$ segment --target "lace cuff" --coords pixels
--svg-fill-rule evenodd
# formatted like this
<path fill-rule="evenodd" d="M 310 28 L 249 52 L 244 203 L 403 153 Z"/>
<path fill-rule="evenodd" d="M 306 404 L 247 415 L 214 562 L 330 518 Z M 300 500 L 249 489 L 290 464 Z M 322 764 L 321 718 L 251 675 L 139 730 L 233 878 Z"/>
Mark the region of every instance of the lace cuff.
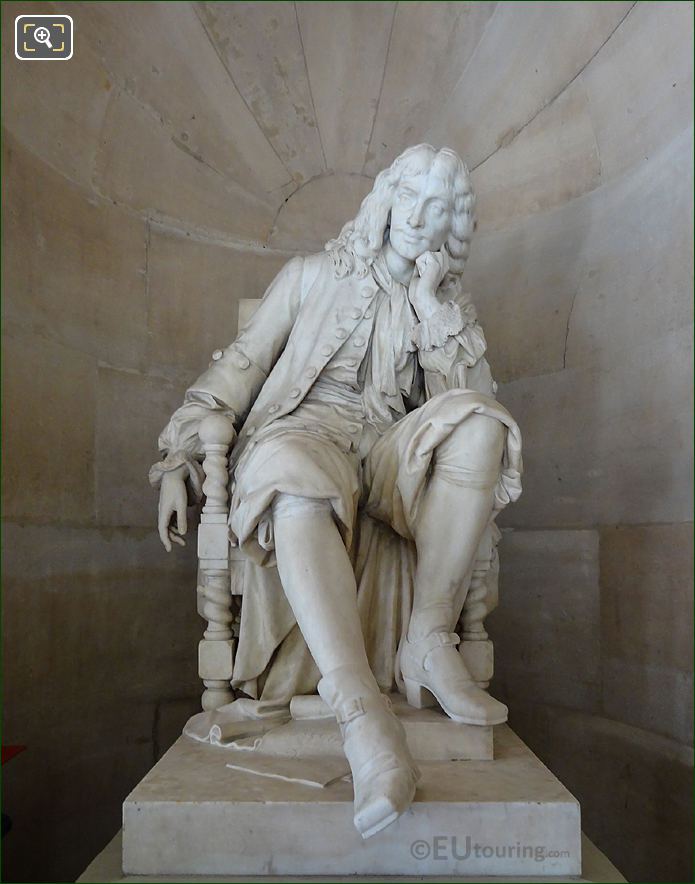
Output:
<path fill-rule="evenodd" d="M 187 469 L 187 478 L 192 491 L 197 501 L 202 498 L 202 486 L 204 479 L 204 473 L 201 465 L 188 453 L 183 451 L 169 453 L 165 459 L 155 464 L 150 468 L 148 476 L 151 486 L 156 488 L 160 485 L 163 475 L 185 465 Z"/>
<path fill-rule="evenodd" d="M 452 337 L 458 335 L 463 329 L 465 325 L 459 305 L 454 300 L 449 300 L 427 319 L 415 326 L 411 333 L 412 340 L 419 350 L 429 351 L 442 346 Z"/>

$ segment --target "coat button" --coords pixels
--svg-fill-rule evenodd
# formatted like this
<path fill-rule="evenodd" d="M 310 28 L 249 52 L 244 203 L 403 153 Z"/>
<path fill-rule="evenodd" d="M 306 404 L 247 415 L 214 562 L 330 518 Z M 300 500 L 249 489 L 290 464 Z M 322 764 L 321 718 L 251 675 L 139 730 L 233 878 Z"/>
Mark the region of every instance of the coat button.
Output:
<path fill-rule="evenodd" d="M 364 314 L 364 317 L 368 319 L 372 317 L 373 313 L 373 312 L 370 307 L 369 309 L 366 310 Z"/>
<path fill-rule="evenodd" d="M 313 366 L 308 368 L 306 372 L 306 376 L 310 378 L 314 378 L 315 377 L 317 373 L 317 369 Z"/>
<path fill-rule="evenodd" d="M 347 337 L 347 333 L 345 329 L 342 328 L 338 328 L 335 333 L 335 336 L 339 339 L 344 339 Z"/>
<path fill-rule="evenodd" d="M 357 366 L 358 360 L 353 358 L 350 358 L 346 360 L 346 365 L 351 368 Z"/>
<path fill-rule="evenodd" d="M 362 297 L 369 298 L 373 297 L 373 292 L 371 287 L 369 286 L 364 286 L 361 291 Z"/>
<path fill-rule="evenodd" d="M 279 411 L 280 410 L 280 406 L 276 404 L 272 404 L 268 409 L 269 413 L 273 414 Z"/>
<path fill-rule="evenodd" d="M 256 429 L 254 426 L 251 426 L 247 428 L 246 433 L 248 436 L 252 436 L 255 433 Z"/>
<path fill-rule="evenodd" d="M 353 424 L 349 424 L 347 428 L 349 433 L 352 435 L 356 434 L 360 432 L 362 428 L 360 424 L 359 424 L 351 423 Z"/>
<path fill-rule="evenodd" d="M 240 369 L 244 370 L 248 369 L 250 365 L 250 361 L 246 356 L 240 355 L 237 360 L 237 364 Z"/>
<path fill-rule="evenodd" d="M 363 346 L 364 342 L 364 338 L 357 336 L 356 338 L 355 336 L 353 343 L 355 347 L 359 347 Z"/>
<path fill-rule="evenodd" d="M 212 354 L 212 360 L 217 361 L 222 358 L 223 354 L 223 350 L 217 349 Z"/>
<path fill-rule="evenodd" d="M 301 389 L 297 387 L 295 387 L 290 391 L 289 396 L 292 398 L 297 398 L 299 397 L 301 393 Z"/>
<path fill-rule="evenodd" d="M 323 356 L 329 356 L 333 353 L 333 349 L 332 347 L 328 345 L 323 345 L 325 346 L 322 346 L 320 351 Z"/>
<path fill-rule="evenodd" d="M 358 308 L 354 308 L 351 313 L 352 317 L 352 318 L 357 319 L 361 318 L 363 314 L 362 315 L 362 311 Z"/>

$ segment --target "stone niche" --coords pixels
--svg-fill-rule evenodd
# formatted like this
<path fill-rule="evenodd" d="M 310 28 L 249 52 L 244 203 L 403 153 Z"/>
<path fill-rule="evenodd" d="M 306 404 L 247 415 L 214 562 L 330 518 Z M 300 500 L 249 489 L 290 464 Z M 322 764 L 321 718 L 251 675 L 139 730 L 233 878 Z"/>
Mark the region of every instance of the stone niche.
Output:
<path fill-rule="evenodd" d="M 502 519 L 500 605 L 489 621 L 496 671 L 491 690 L 510 706 L 510 725 L 581 803 L 583 829 L 630 880 L 686 880 L 691 877 L 692 635 L 692 4 L 684 2 L 583 2 L 544 3 L 3 3 L 4 317 L 4 740 L 29 747 L 4 768 L 4 804 L 13 826 L 3 841 L 3 877 L 8 880 L 74 880 L 119 829 L 122 802 L 172 745 L 199 702 L 194 542 L 167 557 L 155 536 L 156 500 L 145 480 L 158 432 L 189 382 L 236 333 L 240 301 L 256 299 L 291 256 L 317 250 L 356 210 L 375 177 L 405 146 L 423 141 L 454 147 L 472 168 L 479 224 L 465 277 L 486 333 L 499 399 L 520 421 L 525 443 L 525 495 Z M 12 53 L 15 15 L 69 13 L 75 21 L 75 53 L 67 63 L 21 62 Z"/>

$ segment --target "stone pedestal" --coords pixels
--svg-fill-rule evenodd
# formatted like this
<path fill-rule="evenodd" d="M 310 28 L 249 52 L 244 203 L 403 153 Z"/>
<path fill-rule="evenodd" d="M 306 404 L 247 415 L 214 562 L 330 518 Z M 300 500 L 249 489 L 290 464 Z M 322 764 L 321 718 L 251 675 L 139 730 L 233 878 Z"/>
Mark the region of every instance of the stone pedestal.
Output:
<path fill-rule="evenodd" d="M 506 725 L 495 729 L 495 761 L 422 761 L 422 777 L 413 806 L 395 824 L 364 842 L 352 825 L 352 785 L 341 777 L 322 788 L 228 768 L 231 751 L 180 738 L 128 797 L 123 808 L 123 866 L 125 875 L 225 875 L 248 876 L 257 875 L 496 876 L 561 877 L 581 874 L 580 808 L 576 800 Z"/>

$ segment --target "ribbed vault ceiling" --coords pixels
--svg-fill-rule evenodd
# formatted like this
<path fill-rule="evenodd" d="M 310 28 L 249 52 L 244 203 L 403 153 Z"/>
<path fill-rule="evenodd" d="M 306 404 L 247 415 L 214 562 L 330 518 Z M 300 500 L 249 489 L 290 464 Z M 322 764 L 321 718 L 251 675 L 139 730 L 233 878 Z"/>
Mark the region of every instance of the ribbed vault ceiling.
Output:
<path fill-rule="evenodd" d="M 567 87 L 629 12 L 632 2 L 559 4 L 550 9 L 543 4 L 475 2 L 211 2 L 207 3 L 131 3 L 53 4 L 59 9 L 75 8 L 79 29 L 108 68 L 121 77 L 127 91 L 162 118 L 178 148 L 194 155 L 240 188 L 270 203 L 278 203 L 307 181 L 330 172 L 372 176 L 407 145 L 426 139 L 451 144 L 474 169 L 521 131 L 536 114 Z"/>
<path fill-rule="evenodd" d="M 553 4 L 514 2 L 111 2 L 2 4 L 8 28 L 13 11 L 66 11 L 75 19 L 76 53 L 69 66 L 12 65 L 18 87 L 7 97 L 5 122 L 16 137 L 55 168 L 96 196 L 153 220 L 204 236 L 292 251 L 318 248 L 358 206 L 376 174 L 407 146 L 422 141 L 456 148 L 472 170 L 481 232 L 498 230 L 582 196 L 646 159 L 680 132 L 683 115 L 690 113 L 691 69 L 684 66 L 679 25 L 688 4 L 634 4 L 631 0 Z M 5 41 L 6 63 L 12 63 L 11 41 Z"/>

